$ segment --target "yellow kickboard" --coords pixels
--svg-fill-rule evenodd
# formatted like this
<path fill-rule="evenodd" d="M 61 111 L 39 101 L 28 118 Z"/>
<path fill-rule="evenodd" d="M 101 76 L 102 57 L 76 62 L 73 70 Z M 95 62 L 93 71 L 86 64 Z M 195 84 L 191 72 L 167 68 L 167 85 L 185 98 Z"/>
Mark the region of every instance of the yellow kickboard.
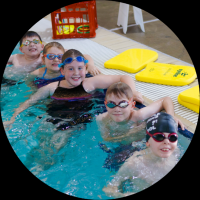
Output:
<path fill-rule="evenodd" d="M 145 67 L 150 62 L 157 60 L 158 56 L 157 52 L 151 50 L 143 49 L 129 49 L 114 57 L 104 63 L 105 68 L 122 70 L 131 73 L 135 73 L 139 71 Z"/>
<path fill-rule="evenodd" d="M 150 62 L 152 63 L 148 63 L 145 69 L 137 74 L 135 75 L 136 80 L 146 82 L 160 84 L 168 85 L 181 86 L 189 84 L 194 81 L 196 77 L 197 77 L 195 67 L 177 65 L 169 64 L 158 63 Z"/>
<path fill-rule="evenodd" d="M 199 85 L 198 85 L 196 86 L 195 86 L 180 93 L 179 96 L 182 101 L 194 104 L 198 106 L 199 106 Z"/>
<path fill-rule="evenodd" d="M 194 104 L 183 101 L 179 98 L 181 97 L 179 95 L 177 99 L 180 104 L 186 107 L 191 110 L 196 111 L 194 112 L 199 113 L 199 106 Z"/>

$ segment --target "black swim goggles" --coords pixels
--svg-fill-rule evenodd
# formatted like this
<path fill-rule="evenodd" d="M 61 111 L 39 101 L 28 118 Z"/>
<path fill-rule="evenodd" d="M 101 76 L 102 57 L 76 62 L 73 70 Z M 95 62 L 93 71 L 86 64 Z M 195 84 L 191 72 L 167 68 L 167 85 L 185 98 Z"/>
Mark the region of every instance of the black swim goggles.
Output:
<path fill-rule="evenodd" d="M 87 61 L 84 57 L 80 56 L 76 56 L 78 57 L 72 57 L 74 58 L 70 57 L 67 58 L 63 61 L 64 62 L 58 65 L 60 67 L 66 65 L 64 64 L 69 64 L 73 62 L 75 60 L 79 62 L 84 62 L 84 64 L 88 63 L 88 59 Z"/>
<path fill-rule="evenodd" d="M 129 102 L 124 100 L 119 102 L 118 105 L 114 102 L 112 101 L 107 102 L 106 99 L 104 102 L 107 107 L 111 108 L 115 108 L 117 106 L 121 108 L 126 108 L 129 104 L 130 106 L 130 103 L 132 99 L 129 101 Z"/>
<path fill-rule="evenodd" d="M 32 42 L 35 44 L 41 43 L 41 44 L 43 43 L 39 40 L 35 39 L 32 41 L 28 40 L 24 41 L 25 42 L 21 44 L 21 47 L 26 46 L 27 46 Z"/>
<path fill-rule="evenodd" d="M 46 54 L 48 55 L 45 54 L 42 56 L 46 57 L 50 60 L 54 60 L 56 57 L 60 60 L 62 60 L 62 58 L 63 54 L 57 54 L 59 55 L 51 54 Z"/>
<path fill-rule="evenodd" d="M 162 133 L 157 132 L 159 133 L 150 134 L 146 129 L 146 133 L 151 137 L 155 140 L 154 141 L 158 142 L 162 142 L 164 139 L 168 139 L 171 143 L 176 142 L 178 139 L 178 135 L 175 133 L 171 133 L 167 136 L 169 137 L 164 137 L 166 136 Z"/>

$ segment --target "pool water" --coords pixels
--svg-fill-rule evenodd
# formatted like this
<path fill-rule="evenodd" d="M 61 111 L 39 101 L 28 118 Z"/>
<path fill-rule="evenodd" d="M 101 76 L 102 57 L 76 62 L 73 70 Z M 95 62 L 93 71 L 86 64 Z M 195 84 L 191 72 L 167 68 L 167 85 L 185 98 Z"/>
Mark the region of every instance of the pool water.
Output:
<path fill-rule="evenodd" d="M 79 125 L 79 128 L 72 133 L 66 135 L 66 131 L 55 131 L 55 125 L 45 120 L 50 117 L 46 114 L 47 106 L 52 100 L 48 99 L 40 101 L 21 113 L 17 117 L 11 129 L 6 131 L 7 137 L 14 151 L 19 159 L 27 168 L 31 172 L 40 180 L 49 186 L 61 192 L 69 195 L 87 199 L 113 199 L 110 197 L 106 196 L 102 189 L 112 178 L 111 176 L 117 172 L 113 169 L 105 168 L 105 161 L 109 154 L 101 148 L 100 142 L 110 149 L 114 149 L 121 146 L 123 150 L 122 144 L 118 143 L 105 142 L 100 135 L 97 124 L 95 120 L 95 116 L 106 111 L 103 102 L 103 96 L 101 97 L 92 99 L 92 110 L 88 111 L 93 115 L 91 122 Z M 20 103 L 25 102 L 33 92 L 31 88 L 23 82 L 21 84 L 17 84 L 10 86 L 1 86 L 1 112 L 2 120 L 5 121 L 9 120 L 13 113 L 15 108 L 19 107 Z M 181 134 L 179 134 L 178 148 L 180 149 L 181 153 L 180 159 L 187 149 L 191 141 L 191 139 L 185 137 Z M 145 139 L 134 144 L 139 148 L 144 149 L 145 147 Z M 12 54 L 19 53 L 18 49 L 19 43 L 15 48 Z M 141 191 L 134 185 L 134 189 L 137 192 Z M 129 185 L 127 190 L 129 190 L 133 186 Z M 142 184 L 141 182 L 137 184 Z"/>

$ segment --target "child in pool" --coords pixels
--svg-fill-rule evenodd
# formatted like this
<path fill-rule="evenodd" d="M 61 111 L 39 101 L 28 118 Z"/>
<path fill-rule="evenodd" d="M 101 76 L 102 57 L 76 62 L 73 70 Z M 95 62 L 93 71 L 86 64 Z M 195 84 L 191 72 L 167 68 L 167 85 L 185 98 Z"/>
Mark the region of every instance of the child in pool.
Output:
<path fill-rule="evenodd" d="M 24 54 L 17 54 L 11 55 L 7 63 L 7 64 L 11 65 L 12 64 L 14 66 L 5 68 L 4 74 L 3 77 L 5 79 L 11 79 L 17 81 L 20 79 L 24 78 L 27 74 L 28 73 L 32 72 L 43 65 L 43 55 L 41 52 L 43 51 L 44 45 L 41 38 L 38 33 L 37 33 L 33 31 L 29 31 L 21 38 L 20 43 L 20 45 L 19 50 Z M 100 74 L 100 72 L 96 66 L 95 66 L 92 58 L 88 55 L 84 55 L 86 59 L 90 60 L 89 61 L 87 65 L 87 69 L 92 75 L 96 75 Z M 2 82 L 6 82 L 5 80 Z"/>
<path fill-rule="evenodd" d="M 65 51 L 64 47 L 59 43 L 57 42 L 51 42 L 47 44 L 46 44 L 43 50 L 43 52 L 42 61 L 45 66 L 45 67 L 40 68 L 30 73 L 30 75 L 37 76 L 34 80 L 34 84 L 39 88 L 48 84 L 52 82 L 58 81 L 62 80 L 64 76 L 61 74 L 60 69 L 58 66 L 59 63 L 60 65 L 62 58 L 62 57 Z"/>
<path fill-rule="evenodd" d="M 133 98 L 133 93 L 131 89 L 127 84 L 122 82 L 114 83 L 107 89 L 105 99 L 105 103 L 107 111 L 104 113 L 97 116 L 97 120 L 100 130 L 102 138 L 107 141 L 115 141 L 120 142 L 118 141 L 127 140 L 130 144 L 130 142 L 139 140 L 143 139 L 144 135 L 138 133 L 140 130 L 145 128 L 146 124 L 143 120 L 147 119 L 152 115 L 164 109 L 169 114 L 173 116 L 176 122 L 180 124 L 182 129 L 184 129 L 184 126 L 181 121 L 174 116 L 173 102 L 170 97 L 165 97 L 158 100 L 145 107 L 138 110 L 134 109 L 136 103 Z"/>
<path fill-rule="evenodd" d="M 11 55 L 9 59 L 7 64 L 11 64 L 14 66 L 6 68 L 4 74 L 4 78 L 10 78 L 15 79 L 16 73 L 17 72 L 19 72 L 19 74 L 23 72 L 29 73 L 35 70 L 40 66 L 42 65 L 42 56 L 41 51 L 43 50 L 44 46 L 44 45 L 40 36 L 36 32 L 32 31 L 28 31 L 21 39 L 20 41 L 20 45 L 19 50 L 24 54 L 17 54 Z"/>
<path fill-rule="evenodd" d="M 85 78 L 87 60 L 84 57 L 79 51 L 72 49 L 64 53 L 62 58 L 62 62 L 59 66 L 61 67 L 61 74 L 66 78 L 63 80 L 51 83 L 41 88 L 35 93 L 26 101 L 17 108 L 15 112 L 11 118 L 10 121 L 4 122 L 4 125 L 8 125 L 14 122 L 17 115 L 39 100 L 48 98 L 50 96 L 54 99 L 67 99 L 65 100 L 80 98 L 90 98 L 93 92 L 97 89 L 104 89 L 109 87 L 113 83 L 121 81 L 127 83 L 131 88 L 133 92 L 133 100 L 143 103 L 143 99 L 141 93 L 136 91 L 135 84 L 133 80 L 130 76 L 126 75 L 100 75 L 88 78 Z"/>
<path fill-rule="evenodd" d="M 34 84 L 39 88 L 52 82 L 59 81 L 63 79 L 64 77 L 65 76 L 61 74 L 60 70 L 61 69 L 57 66 L 61 63 L 62 57 L 65 51 L 64 47 L 59 43 L 57 42 L 51 42 L 47 44 L 46 44 L 43 50 L 43 53 L 42 60 L 45 67 L 40 68 L 30 73 L 32 74 L 30 75 L 37 76 L 34 80 Z M 92 67 L 94 66 L 93 61 L 90 57 L 90 60 L 86 65 L 87 70 L 89 66 L 92 73 L 94 73 L 93 69 L 94 70 L 96 70 Z M 89 63 L 90 61 L 90 65 L 88 65 Z"/>
<path fill-rule="evenodd" d="M 127 192 L 123 193 L 122 189 L 120 189 L 122 183 L 128 179 L 134 184 L 135 179 L 141 179 L 144 181 L 143 188 L 140 190 L 144 189 L 144 183 L 145 187 L 149 187 L 161 179 L 177 164 L 180 153 L 177 147 L 177 143 L 178 139 L 176 122 L 172 116 L 166 113 L 161 112 L 154 115 L 147 120 L 146 129 L 146 143 L 147 149 L 140 151 L 136 151 L 132 156 L 128 158 L 108 185 L 102 189 L 109 196 L 117 198 L 130 195 L 135 193 Z"/>

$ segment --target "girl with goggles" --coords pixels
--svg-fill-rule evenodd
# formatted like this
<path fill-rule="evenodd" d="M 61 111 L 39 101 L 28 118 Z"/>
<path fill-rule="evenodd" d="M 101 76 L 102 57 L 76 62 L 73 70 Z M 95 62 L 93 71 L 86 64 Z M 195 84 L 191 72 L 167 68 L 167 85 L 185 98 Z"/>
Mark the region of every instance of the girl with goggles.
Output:
<path fill-rule="evenodd" d="M 63 63 L 59 64 L 59 67 L 61 67 L 67 64 L 69 64 L 73 62 L 75 60 L 79 62 L 84 62 L 84 64 L 87 64 L 88 63 L 88 59 L 87 61 L 84 57 L 80 56 L 79 56 L 72 58 L 73 57 L 69 57 L 64 60 Z"/>
<path fill-rule="evenodd" d="M 59 55 L 51 54 L 44 54 L 43 56 L 48 58 L 50 60 L 55 60 L 53 59 L 58 58 L 59 60 L 63 60 L 62 59 L 63 54 L 57 54 Z"/>
<path fill-rule="evenodd" d="M 46 45 L 45 46 L 43 50 L 43 56 L 42 60 L 45 67 L 40 68 L 36 70 L 31 73 L 32 75 L 36 75 L 35 80 L 34 78 L 34 83 L 37 88 L 40 88 L 50 83 L 62 80 L 65 77 L 61 74 L 59 66 L 58 68 L 58 65 L 61 63 L 62 57 L 65 51 L 64 47 L 59 43 L 57 42 L 51 42 Z"/>

